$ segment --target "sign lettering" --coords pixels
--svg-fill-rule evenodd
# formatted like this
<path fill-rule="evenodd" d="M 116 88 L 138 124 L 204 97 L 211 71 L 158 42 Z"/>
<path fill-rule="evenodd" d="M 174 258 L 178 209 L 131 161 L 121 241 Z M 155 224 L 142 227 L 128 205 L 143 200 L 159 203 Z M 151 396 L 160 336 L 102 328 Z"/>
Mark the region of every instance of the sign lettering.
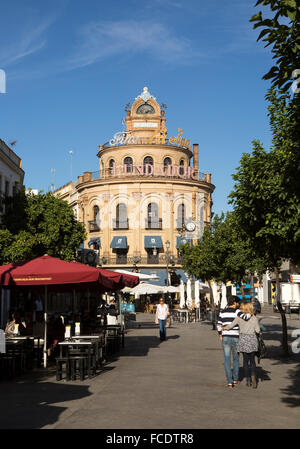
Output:
<path fill-rule="evenodd" d="M 151 137 L 135 136 L 130 135 L 132 131 L 123 131 L 115 133 L 113 138 L 109 142 L 109 146 L 114 146 L 134 144 L 138 145 L 151 144 L 160 144 L 164 145 L 166 142 L 166 133 L 162 133 L 156 129 Z M 182 135 L 184 130 L 180 128 L 178 130 L 178 136 L 176 137 L 173 136 L 169 138 L 169 144 L 172 145 L 189 149 L 191 149 L 190 140 L 184 138 Z"/>

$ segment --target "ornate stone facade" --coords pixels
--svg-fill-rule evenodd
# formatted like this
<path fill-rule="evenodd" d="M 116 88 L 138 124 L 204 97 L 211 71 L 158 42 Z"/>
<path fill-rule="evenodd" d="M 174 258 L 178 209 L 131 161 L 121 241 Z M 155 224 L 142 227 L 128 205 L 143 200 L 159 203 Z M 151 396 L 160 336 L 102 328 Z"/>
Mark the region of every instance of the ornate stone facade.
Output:
<path fill-rule="evenodd" d="M 125 130 L 115 134 L 109 142 L 98 147 L 99 170 L 95 172 L 85 172 L 75 183 L 69 184 L 55 191 L 73 207 L 78 220 L 84 223 L 88 232 L 88 237 L 84 244 L 84 248 L 97 248 L 99 256 L 99 264 L 108 268 L 121 268 L 130 270 L 134 267 L 145 269 L 160 269 L 166 271 L 166 264 L 175 269 L 181 268 L 178 247 L 183 238 L 192 243 L 202 236 L 204 226 L 210 225 L 213 187 L 210 174 L 198 172 L 198 144 L 194 144 L 192 152 L 190 141 L 184 137 L 183 130 L 179 128 L 173 137 L 168 137 L 167 133 L 165 112 L 145 87 L 143 93 L 137 97 L 128 112 L 125 121 Z"/>

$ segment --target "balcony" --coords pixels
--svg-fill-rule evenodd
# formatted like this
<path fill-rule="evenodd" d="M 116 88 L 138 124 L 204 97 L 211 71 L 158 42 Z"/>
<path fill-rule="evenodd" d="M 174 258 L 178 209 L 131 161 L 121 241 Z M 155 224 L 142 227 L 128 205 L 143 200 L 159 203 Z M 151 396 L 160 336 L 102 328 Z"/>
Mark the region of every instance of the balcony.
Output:
<path fill-rule="evenodd" d="M 96 220 L 90 220 L 92 221 L 88 221 L 88 228 L 90 233 L 93 232 L 99 232 L 100 230 L 100 223 L 95 221 Z"/>
<path fill-rule="evenodd" d="M 113 219 L 113 230 L 126 229 L 124 230 L 129 229 L 129 220 L 127 219 L 123 219 L 121 220 L 117 219 Z"/>
<path fill-rule="evenodd" d="M 145 228 L 146 230 L 155 229 L 161 230 L 162 228 L 162 219 L 160 218 L 152 218 L 150 221 L 147 217 L 145 220 Z"/>
<path fill-rule="evenodd" d="M 119 253 L 113 256 L 109 254 L 105 254 L 100 256 L 100 262 L 102 266 L 121 265 L 119 264 L 134 266 L 158 265 L 166 267 L 167 263 L 167 258 L 166 254 L 159 254 L 155 255 L 151 254 L 141 256 L 140 254 L 131 255 Z M 177 257 L 176 258 L 173 254 L 169 254 L 169 266 L 170 268 L 175 265 L 181 265 L 181 259 Z"/>

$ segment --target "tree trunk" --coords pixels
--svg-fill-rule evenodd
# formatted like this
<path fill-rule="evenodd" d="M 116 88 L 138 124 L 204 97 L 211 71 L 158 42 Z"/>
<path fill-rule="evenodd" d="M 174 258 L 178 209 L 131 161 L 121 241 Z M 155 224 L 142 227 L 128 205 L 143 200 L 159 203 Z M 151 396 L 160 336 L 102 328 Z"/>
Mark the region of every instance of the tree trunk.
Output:
<path fill-rule="evenodd" d="M 215 305 L 213 291 L 211 284 L 211 282 L 209 279 L 208 283 L 210 291 L 210 298 L 211 310 L 214 311 L 215 309 Z"/>
<path fill-rule="evenodd" d="M 276 280 L 276 301 L 279 313 L 280 313 L 282 322 L 282 342 L 283 356 L 288 358 L 289 354 L 288 339 L 287 327 L 286 316 L 284 311 L 280 300 L 281 296 L 280 282 L 279 279 L 279 270 L 276 266 L 275 270 Z"/>
<path fill-rule="evenodd" d="M 216 328 L 216 317 L 215 313 L 216 313 L 215 309 L 215 305 L 213 292 L 211 284 L 211 283 L 210 279 L 208 282 L 210 291 L 210 299 L 212 315 L 212 329 L 215 330 Z"/>

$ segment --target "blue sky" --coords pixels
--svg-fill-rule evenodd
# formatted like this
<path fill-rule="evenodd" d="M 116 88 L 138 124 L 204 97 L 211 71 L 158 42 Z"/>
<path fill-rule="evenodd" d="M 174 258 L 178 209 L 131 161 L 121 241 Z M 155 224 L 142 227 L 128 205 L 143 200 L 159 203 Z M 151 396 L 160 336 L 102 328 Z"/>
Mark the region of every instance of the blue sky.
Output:
<path fill-rule="evenodd" d="M 199 167 L 204 171 L 212 174 L 212 180 L 216 187 L 213 197 L 215 214 L 228 210 L 227 197 L 233 186 L 232 175 L 238 166 L 242 153 L 251 151 L 252 139 L 260 139 L 267 148 L 270 144 L 270 133 L 264 96 L 269 86 L 262 78 L 272 64 L 270 51 L 256 41 L 258 33 L 253 30 L 249 19 L 258 9 L 254 8 L 255 0 L 113 0 L 109 2 L 100 0 L 53 0 L 49 3 L 35 0 L 11 0 L 1 3 L 0 69 L 5 70 L 7 79 L 6 94 L 0 94 L 0 137 L 8 143 L 17 140 L 15 151 L 22 158 L 26 187 L 48 191 L 53 180 L 56 188 L 68 182 L 71 177 L 69 149 L 73 151 L 72 162 L 72 180 L 85 171 L 98 171 L 97 146 L 106 142 L 122 128 L 121 119 L 125 116 L 124 106 L 142 92 L 145 85 L 160 103 L 167 103 L 166 111 L 168 135 L 176 135 L 178 127 L 184 128 L 184 135 L 199 146 Z M 55 168 L 54 178 L 50 171 Z"/>

